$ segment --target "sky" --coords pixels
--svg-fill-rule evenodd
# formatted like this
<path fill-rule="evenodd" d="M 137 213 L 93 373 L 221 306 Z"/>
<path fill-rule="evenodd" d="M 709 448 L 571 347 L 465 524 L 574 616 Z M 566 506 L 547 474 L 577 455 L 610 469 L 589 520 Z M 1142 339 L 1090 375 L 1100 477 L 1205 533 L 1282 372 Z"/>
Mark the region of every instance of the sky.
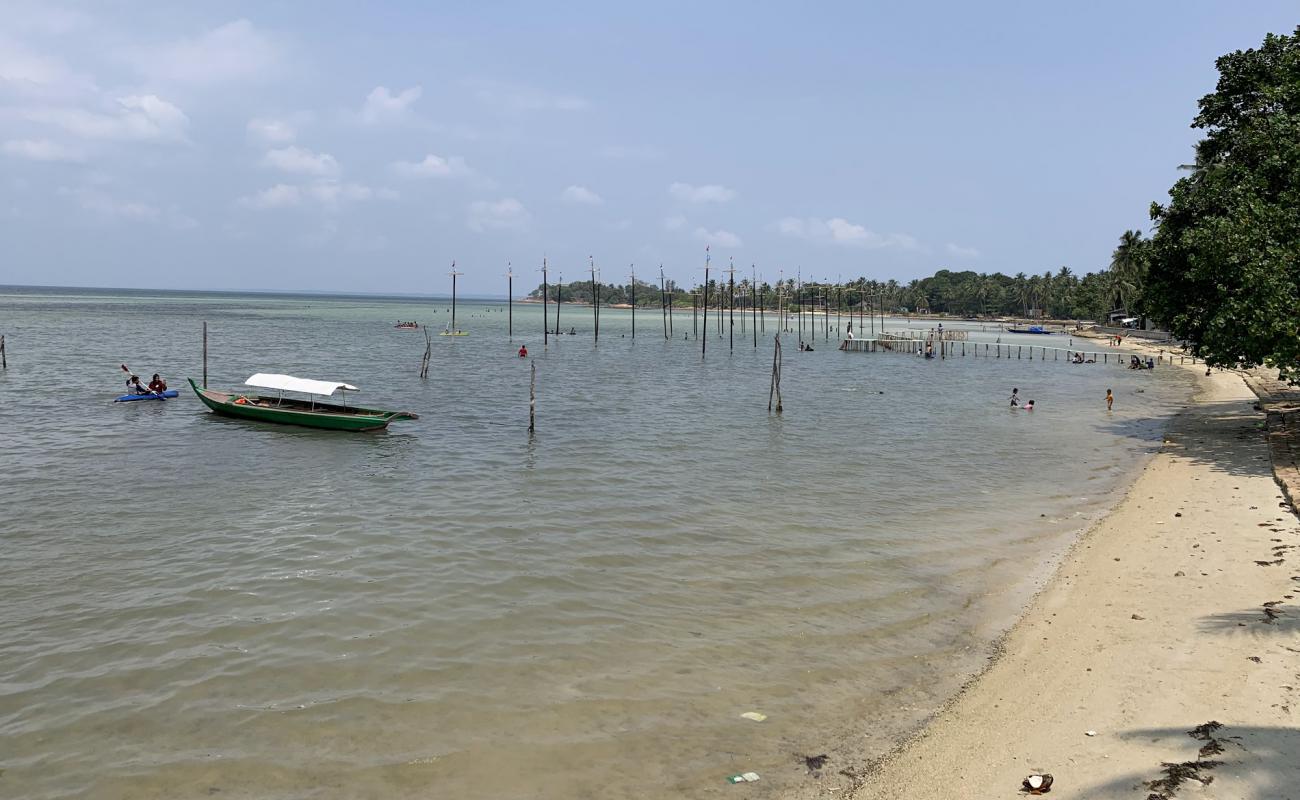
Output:
<path fill-rule="evenodd" d="M 1192 154 L 1197 99 L 1215 88 L 1217 56 L 1260 44 L 1266 32 L 1291 33 L 1299 21 L 1294 2 L 990 3 L 591 3 L 263 2 L 67 4 L 0 0 L 0 284 L 446 294 L 453 260 L 464 292 L 504 296 L 508 268 L 518 296 L 539 282 L 543 258 L 566 281 L 582 278 L 593 259 L 604 283 L 626 283 L 631 272 L 657 282 L 659 268 L 682 285 L 700 281 L 705 263 L 780 278 L 911 280 L 941 269 L 1038 273 L 1066 266 L 1079 273 L 1103 269 L 1124 229 L 1149 230 L 1149 204 L 1161 200 Z"/>

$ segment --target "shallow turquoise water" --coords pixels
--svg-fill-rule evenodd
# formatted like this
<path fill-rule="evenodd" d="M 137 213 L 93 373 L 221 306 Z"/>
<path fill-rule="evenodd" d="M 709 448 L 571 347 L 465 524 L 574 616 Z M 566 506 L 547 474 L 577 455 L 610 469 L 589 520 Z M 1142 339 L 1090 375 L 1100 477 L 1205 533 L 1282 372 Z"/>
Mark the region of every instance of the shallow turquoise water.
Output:
<path fill-rule="evenodd" d="M 602 310 L 598 347 L 589 310 L 565 306 L 560 326 L 578 333 L 541 343 L 541 308 L 515 304 L 512 342 L 504 303 L 461 302 L 457 321 L 471 336 L 434 339 L 430 379 L 417 378 L 424 336 L 391 328 L 401 318 L 443 325 L 447 300 L 0 290 L 0 332 L 6 335 L 10 369 L 0 373 L 0 445 L 3 449 L 0 596 L 0 778 L 13 797 L 711 797 L 738 792 L 721 778 L 752 769 L 765 775 L 745 796 L 765 796 L 804 779 L 790 753 L 884 746 L 953 691 L 1032 586 L 1031 574 L 1099 513 L 1189 394 L 1190 379 L 1175 369 L 1138 374 L 1106 364 L 841 353 L 818 336 L 816 352 L 799 354 L 784 336 L 784 415 L 767 415 L 774 318 L 755 349 L 748 326 L 732 352 L 725 337 L 683 341 L 692 317 L 679 311 L 667 342 L 657 313 L 638 313 L 634 340 L 627 311 Z M 201 375 L 201 323 L 209 322 L 209 384 L 232 388 L 257 370 L 345 380 L 363 388 L 356 403 L 417 411 L 422 418 L 376 435 L 346 435 L 220 419 L 203 410 L 182 379 Z M 162 371 L 181 399 L 117 405 L 124 361 L 142 375 Z M 529 361 L 538 365 L 538 432 L 527 435 Z M 1011 385 L 1039 405 L 1033 415 L 1006 409 Z M 1060 337 L 1002 337 L 1004 342 L 1061 344 Z M 748 709 L 769 714 L 761 725 L 738 719 Z M 1116 412 L 1104 412 L 1106 388 L 1116 391 Z"/>

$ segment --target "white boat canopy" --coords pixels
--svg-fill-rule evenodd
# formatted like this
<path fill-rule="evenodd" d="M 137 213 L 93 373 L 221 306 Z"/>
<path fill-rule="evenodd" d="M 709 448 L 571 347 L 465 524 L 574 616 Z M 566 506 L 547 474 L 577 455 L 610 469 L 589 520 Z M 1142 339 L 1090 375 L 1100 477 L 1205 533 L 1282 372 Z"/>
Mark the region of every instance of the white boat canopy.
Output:
<path fill-rule="evenodd" d="M 351 391 L 360 391 L 357 387 L 344 383 L 300 378 L 288 375 L 259 373 L 251 376 L 245 381 L 245 385 L 261 388 L 296 392 L 313 395 L 331 396 L 338 390 Z"/>

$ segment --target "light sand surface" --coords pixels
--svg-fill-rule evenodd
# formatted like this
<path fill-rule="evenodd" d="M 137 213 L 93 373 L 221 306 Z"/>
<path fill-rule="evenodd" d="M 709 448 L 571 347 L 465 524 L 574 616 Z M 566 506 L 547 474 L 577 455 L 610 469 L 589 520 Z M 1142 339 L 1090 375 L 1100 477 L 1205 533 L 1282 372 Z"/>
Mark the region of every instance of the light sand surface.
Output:
<path fill-rule="evenodd" d="M 1147 466 L 1117 508 L 1079 540 L 1054 578 L 1004 640 L 1002 655 L 909 743 L 862 776 L 835 775 L 831 763 L 821 779 L 810 779 L 797 796 L 925 799 L 1021 797 L 1021 780 L 1035 770 L 1054 774 L 1053 798 L 1126 798 L 1171 797 L 1300 799 L 1300 528 L 1274 482 L 1254 396 L 1235 373 L 1207 376 L 1193 406 L 1172 424 L 1165 447 Z M 1176 792 L 1147 783 L 1162 778 L 1162 763 L 1196 761 L 1205 747 L 1218 766 L 1200 770 L 1211 783 L 1185 782 Z M 1193 738 L 1188 732 L 1212 720 L 1223 725 L 1207 737 Z"/>

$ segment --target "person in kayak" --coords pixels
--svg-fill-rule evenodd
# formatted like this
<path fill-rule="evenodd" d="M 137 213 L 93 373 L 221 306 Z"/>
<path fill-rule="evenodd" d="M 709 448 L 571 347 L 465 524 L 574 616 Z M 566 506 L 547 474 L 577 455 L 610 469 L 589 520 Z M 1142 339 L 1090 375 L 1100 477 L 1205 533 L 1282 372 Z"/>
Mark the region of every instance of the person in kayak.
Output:
<path fill-rule="evenodd" d="M 148 391 L 155 394 L 161 394 L 168 390 L 166 382 L 162 379 L 159 374 L 155 373 L 152 377 L 149 385 L 148 386 Z"/>
<path fill-rule="evenodd" d="M 137 395 L 146 395 L 150 393 L 150 390 L 142 384 L 138 376 L 132 373 L 127 380 L 127 393 Z"/>

